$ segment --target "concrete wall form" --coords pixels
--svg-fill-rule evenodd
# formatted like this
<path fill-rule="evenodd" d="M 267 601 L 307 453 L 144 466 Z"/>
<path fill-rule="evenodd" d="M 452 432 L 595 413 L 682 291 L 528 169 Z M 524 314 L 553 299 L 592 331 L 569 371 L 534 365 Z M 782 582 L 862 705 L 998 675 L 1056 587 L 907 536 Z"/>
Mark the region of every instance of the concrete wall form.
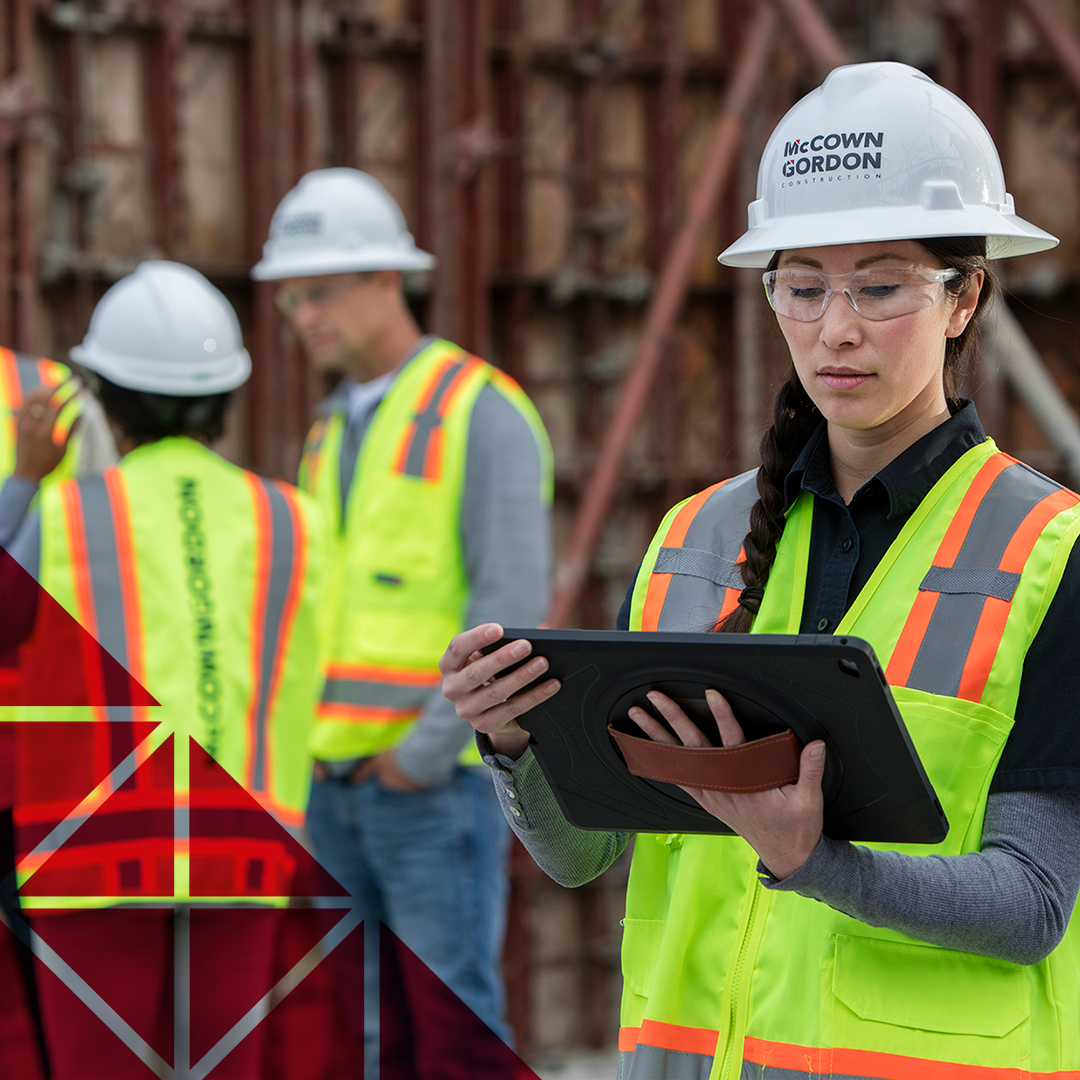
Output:
<path fill-rule="evenodd" d="M 256 366 L 228 435 L 227 452 L 261 471 L 292 478 L 319 385 L 273 311 L 272 288 L 248 282 L 274 205 L 302 172 L 330 164 L 355 165 L 376 174 L 400 200 L 419 242 L 440 257 L 440 268 L 412 298 L 428 326 L 493 359 L 524 383 L 546 419 L 556 450 L 559 538 L 570 534 L 661 274 L 715 140 L 715 122 L 762 4 L 753 0 L 0 0 L 0 341 L 59 357 L 83 334 L 92 305 L 107 285 L 146 257 L 170 257 L 195 265 L 225 290 L 240 311 Z M 1073 404 L 1080 402 L 1075 315 L 1080 268 L 1080 85 L 1070 64 L 1080 20 L 1079 0 L 896 0 L 872 5 L 850 0 L 779 0 L 768 53 L 745 109 L 723 196 L 703 220 L 657 369 L 616 471 L 612 502 L 566 617 L 572 625 L 608 626 L 662 509 L 697 487 L 752 464 L 772 395 L 786 365 L 755 281 L 717 266 L 714 254 L 741 229 L 763 138 L 791 102 L 819 81 L 823 17 L 853 58 L 894 58 L 918 64 L 973 103 L 1001 144 L 1009 186 L 1021 213 L 1063 238 L 1058 250 L 1002 267 L 1021 320 Z M 616 962 L 609 924 L 620 879 L 603 880 L 567 909 L 519 858 L 515 940 L 539 942 L 508 956 L 519 1031 L 532 1049 L 599 1040 L 611 1032 Z M 984 418 L 1003 446 L 1052 473 L 1061 467 L 1037 427 L 994 370 L 983 368 L 971 381 Z M 560 948 L 571 922 L 587 946 Z"/>

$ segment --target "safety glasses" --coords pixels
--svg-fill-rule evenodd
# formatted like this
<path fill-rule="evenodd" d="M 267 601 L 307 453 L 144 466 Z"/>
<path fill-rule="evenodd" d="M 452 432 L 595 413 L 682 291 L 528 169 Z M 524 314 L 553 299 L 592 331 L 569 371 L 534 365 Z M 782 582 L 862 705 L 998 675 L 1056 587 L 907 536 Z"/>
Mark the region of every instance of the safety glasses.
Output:
<path fill-rule="evenodd" d="M 802 322 L 812 322 L 821 317 L 834 293 L 842 293 L 857 313 L 869 320 L 884 321 L 934 306 L 942 301 L 944 294 L 943 283 L 962 275 L 954 269 L 872 267 L 841 275 L 828 275 L 810 269 L 795 267 L 764 272 L 762 279 L 770 305 L 778 314 Z"/>
<path fill-rule="evenodd" d="M 274 298 L 275 304 L 280 312 L 287 317 L 294 315 L 302 303 L 306 302 L 316 307 L 325 307 L 333 303 L 349 290 L 370 275 L 365 272 L 358 272 L 332 281 L 314 283 L 303 288 L 295 290 L 282 288 L 277 291 Z"/>

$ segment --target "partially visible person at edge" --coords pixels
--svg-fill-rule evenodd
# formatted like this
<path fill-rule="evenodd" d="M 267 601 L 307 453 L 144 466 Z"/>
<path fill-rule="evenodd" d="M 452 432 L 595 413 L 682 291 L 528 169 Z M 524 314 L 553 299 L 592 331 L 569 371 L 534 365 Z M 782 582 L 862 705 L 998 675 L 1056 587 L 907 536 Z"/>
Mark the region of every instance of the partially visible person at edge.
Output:
<path fill-rule="evenodd" d="M 761 446 L 762 465 L 677 506 L 661 524 L 619 618 L 623 629 L 724 632 L 853 634 L 871 642 L 951 826 L 937 846 L 855 845 L 822 835 L 824 743 L 803 747 L 797 784 L 756 794 L 690 793 L 735 836 L 638 836 L 634 850 L 624 927 L 621 1077 L 664 1078 L 919 1077 L 1080 1076 L 1080 930 L 1070 919 L 1080 880 L 1080 669 L 1075 656 L 1080 579 L 1078 496 L 1003 453 L 987 438 L 971 403 L 958 396 L 978 321 L 996 288 L 988 260 L 1052 248 L 1056 240 L 1015 215 L 992 140 L 974 113 L 956 97 L 905 64 L 873 63 L 839 68 L 786 115 L 765 148 L 747 232 L 719 257 L 730 266 L 759 267 L 793 364 Z M 575 831 L 561 817 L 515 718 L 559 689 L 550 678 L 519 699 L 507 697 L 546 669 L 539 657 L 509 675 L 502 667 L 529 651 L 520 641 L 482 658 L 476 650 L 498 638 L 499 627 L 482 626 L 455 638 L 443 661 L 446 692 L 474 727 L 516 831 L 548 874 L 574 886 L 603 871 L 627 844 L 627 835 Z M 705 739 L 673 701 L 655 692 L 649 698 L 679 740 L 643 710 L 630 710 L 645 738 L 696 747 Z M 655 570 L 661 548 L 704 549 L 717 567 L 716 581 Z M 705 694 L 725 746 L 745 741 L 721 693 Z"/>
<path fill-rule="evenodd" d="M 277 207 L 255 279 L 277 281 L 276 303 L 317 371 L 344 375 L 319 412 L 303 454 L 299 482 L 323 507 L 334 538 L 328 623 L 328 658 L 311 748 L 316 760 L 308 824 L 317 857 L 350 892 L 364 920 L 366 942 L 345 943 L 330 955 L 336 983 L 357 1043 L 364 1045 L 365 1077 L 391 1074 L 437 1080 L 499 1080 L 513 1075 L 501 969 L 508 887 L 508 829 L 469 728 L 440 693 L 439 656 L 462 627 L 493 618 L 531 627 L 542 619 L 547 602 L 552 471 L 547 437 L 537 413 L 516 382 L 446 339 L 421 333 L 403 294 L 404 276 L 431 269 L 435 258 L 416 247 L 398 204 L 372 176 L 339 167 L 307 174 Z M 406 952 L 379 941 L 383 923 Z M 425 967 L 451 992 L 433 992 Z"/>
<path fill-rule="evenodd" d="M 48 1053 L 54 1080 L 121 1080 L 143 1076 L 163 1045 L 193 1064 L 246 1008 L 270 992 L 276 908 L 288 902 L 296 856 L 290 840 L 245 804 L 251 797 L 289 831 L 301 828 L 311 778 L 306 743 L 318 689 L 317 612 L 327 554 L 321 514 L 306 494 L 231 465 L 208 447 L 221 436 L 231 392 L 247 380 L 251 366 L 235 314 L 225 297 L 194 269 L 161 261 L 144 263 L 103 295 L 72 358 L 86 369 L 116 437 L 122 460 L 99 476 L 47 485 L 9 546 L 12 557 L 161 704 L 19 707 L 16 819 L 22 854 L 18 881 L 31 926 L 63 962 L 58 968 L 45 948 L 37 964 Z M 28 681 L 51 666 L 40 643 L 55 640 L 68 623 L 39 601 L 25 665 Z M 240 1080 L 262 1075 L 264 1025 L 259 1025 L 213 1072 Z M 200 897 L 190 961 L 191 992 L 173 988 L 187 902 Z M 95 788 L 104 762 L 113 793 L 73 833 L 67 812 Z M 112 721 L 72 725 L 61 743 L 34 738 L 32 721 Z M 84 976 L 108 1007 L 87 1001 L 71 971 Z M 213 839 L 187 845 L 198 823 Z M 77 642 L 64 662 L 78 662 Z"/>
<path fill-rule="evenodd" d="M 116 448 L 98 403 L 81 392 L 81 386 L 64 364 L 0 347 L 0 489 L 0 548 L 5 547 L 30 509 L 41 484 L 69 477 L 94 475 L 116 462 Z M 15 871 L 15 850 L 12 817 L 15 783 L 15 733 L 10 724 L 20 687 L 17 650 L 11 646 L 6 633 L 0 632 L 0 881 Z M 30 952 L 21 948 L 16 954 L 41 1056 L 45 1055 Z M 0 889 L 0 904 L 10 917 L 17 917 L 18 894 Z M 48 1073 L 47 1062 L 43 1060 L 43 1072 Z M 0 572 L 0 589 L 5 576 Z"/>

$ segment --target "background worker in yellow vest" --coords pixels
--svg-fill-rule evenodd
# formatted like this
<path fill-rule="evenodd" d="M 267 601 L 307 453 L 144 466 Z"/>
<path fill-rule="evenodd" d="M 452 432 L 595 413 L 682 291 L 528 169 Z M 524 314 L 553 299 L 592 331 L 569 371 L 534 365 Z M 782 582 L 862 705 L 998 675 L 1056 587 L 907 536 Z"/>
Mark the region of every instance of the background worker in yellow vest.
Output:
<path fill-rule="evenodd" d="M 1080 925 L 1071 917 L 1080 882 L 1080 673 L 1076 659 L 1080 513 L 1077 496 L 996 449 L 960 388 L 978 320 L 996 286 L 989 258 L 1045 251 L 1057 240 L 1015 215 L 995 147 L 976 115 L 956 97 L 905 64 L 873 63 L 839 68 L 783 118 L 764 151 L 747 232 L 721 255 L 722 262 L 759 269 L 793 362 L 761 447 L 761 469 L 723 482 L 676 507 L 661 525 L 620 616 L 624 629 L 687 631 L 713 619 L 723 632 L 853 634 L 873 644 L 912 738 L 950 821 L 949 835 L 937 846 L 854 845 L 822 835 L 825 745 L 817 740 L 803 747 L 797 784 L 754 794 L 689 791 L 738 836 L 639 836 L 635 845 L 623 945 L 622 1078 L 636 1078 L 945 1077 L 1080 1075 Z M 550 678 L 520 701 L 506 697 L 546 669 L 543 659 L 500 677 L 515 644 L 488 658 L 471 659 L 500 629 L 484 626 L 458 637 L 444 659 L 447 692 L 476 726 L 518 833 L 548 872 L 570 885 L 604 870 L 628 838 L 573 829 L 561 818 L 513 717 L 559 689 Z M 674 701 L 653 692 L 654 715 L 630 709 L 645 737 L 698 748 L 705 738 Z M 721 693 L 705 692 L 725 746 L 743 744 L 744 734 Z"/>
<path fill-rule="evenodd" d="M 87 371 L 116 435 L 122 461 L 99 476 L 50 485 L 10 546 L 11 553 L 161 704 L 16 709 L 22 735 L 37 721 L 73 720 L 62 750 L 21 743 L 16 820 L 20 831 L 39 839 L 20 863 L 20 890 L 40 937 L 43 1011 L 53 1075 L 59 1079 L 142 1077 L 170 1045 L 179 1072 L 207 1052 L 207 1026 L 218 1032 L 238 1001 L 253 1004 L 269 991 L 275 932 L 273 909 L 287 902 L 293 865 L 288 838 L 236 800 L 218 765 L 285 827 L 300 828 L 310 783 L 309 731 L 318 688 L 317 608 L 326 553 L 321 513 L 304 494 L 231 465 L 208 448 L 222 433 L 230 392 L 247 380 L 251 365 L 235 314 L 225 297 L 197 272 L 172 262 L 147 262 L 108 291 L 94 310 L 86 339 L 71 354 Z M 191 993 L 174 995 L 174 932 L 192 898 L 200 905 Z M 258 1027 L 213 1073 L 242 1080 L 261 1075 L 262 1030 Z M 65 810 L 93 789 L 101 756 L 113 766 L 100 806 Z M 195 821 L 220 832 L 209 846 L 195 844 Z M 70 971 L 85 977 L 109 1008 L 82 991 Z M 234 822 L 255 818 L 250 836 Z M 224 824 L 212 815 L 224 809 L 234 816 Z M 240 897 L 250 910 L 229 909 Z"/>
<path fill-rule="evenodd" d="M 384 923 L 468 1008 L 457 1014 L 423 993 L 406 964 L 399 971 L 404 998 L 392 1008 L 384 997 L 383 1067 L 387 1074 L 475 1080 L 509 1074 L 500 1037 L 507 1038 L 500 964 L 505 921 L 507 833 L 489 777 L 474 748 L 470 729 L 439 692 L 438 659 L 449 640 L 466 624 L 492 617 L 531 627 L 543 617 L 548 589 L 551 454 L 540 419 L 519 387 L 500 372 L 445 340 L 422 334 L 403 295 L 403 275 L 431 268 L 435 259 L 415 246 L 397 203 L 375 179 L 354 169 L 328 169 L 307 174 L 278 206 L 255 279 L 278 281 L 277 303 L 317 370 L 343 372 L 344 379 L 322 407 L 306 448 L 299 481 L 325 509 L 333 537 L 326 677 L 311 746 L 317 762 L 308 824 L 319 860 L 352 893 L 365 921 L 367 968 L 341 948 L 332 956 L 349 1017 L 365 1044 L 365 1076 L 375 1078 L 379 1067 L 379 924 Z"/>
<path fill-rule="evenodd" d="M 52 360 L 0 347 L 0 476 L 5 479 L 0 491 L 0 548 L 5 547 L 27 514 L 42 481 L 97 474 L 117 460 L 116 448 L 97 400 L 82 393 L 67 367 Z M 15 854 L 12 815 L 15 779 L 15 732 L 9 723 L 19 687 L 18 652 L 0 650 L 0 880 L 13 871 Z M 19 949 L 17 954 L 31 1012 L 39 1022 L 30 951 Z M 17 896 L 0 895 L 0 903 L 5 909 L 18 903 Z"/>

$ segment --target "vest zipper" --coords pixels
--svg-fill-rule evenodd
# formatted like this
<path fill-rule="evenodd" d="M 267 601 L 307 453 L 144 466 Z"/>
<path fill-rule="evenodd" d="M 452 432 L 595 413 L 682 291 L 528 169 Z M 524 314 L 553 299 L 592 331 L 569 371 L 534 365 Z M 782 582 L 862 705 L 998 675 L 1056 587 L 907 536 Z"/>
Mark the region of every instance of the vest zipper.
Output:
<path fill-rule="evenodd" d="M 741 1069 L 741 1061 L 733 1062 L 732 1057 L 737 1047 L 741 1047 L 750 989 L 749 978 L 744 983 L 743 974 L 747 963 L 756 952 L 762 933 L 769 896 L 765 895 L 756 872 L 756 856 L 751 872 L 749 907 L 745 922 L 740 935 L 737 954 L 728 988 L 728 1012 L 722 1055 L 718 1052 L 720 1067 L 712 1070 L 709 1080 L 736 1080 Z"/>

